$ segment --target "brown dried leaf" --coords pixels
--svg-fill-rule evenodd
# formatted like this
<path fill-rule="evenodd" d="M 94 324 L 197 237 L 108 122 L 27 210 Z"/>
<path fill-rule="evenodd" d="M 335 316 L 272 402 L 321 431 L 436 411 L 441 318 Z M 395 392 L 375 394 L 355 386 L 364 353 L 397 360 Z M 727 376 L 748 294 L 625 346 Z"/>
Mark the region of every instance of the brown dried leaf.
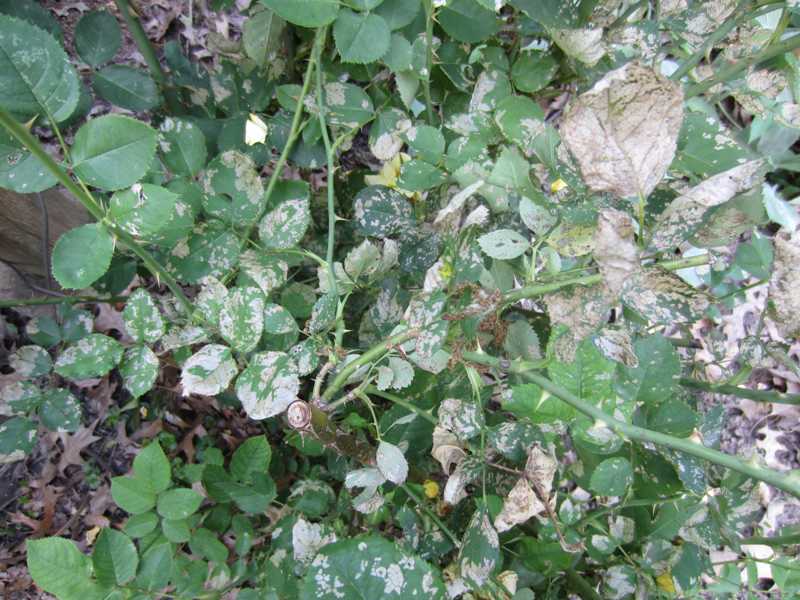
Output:
<path fill-rule="evenodd" d="M 650 249 L 654 251 L 667 250 L 673 248 L 697 231 L 705 220 L 709 210 L 730 200 L 736 195 L 746 191 L 757 185 L 763 177 L 762 168 L 763 160 L 753 160 L 713 176 L 674 199 L 657 220 L 653 237 L 650 243 Z"/>
<path fill-rule="evenodd" d="M 607 208 L 600 211 L 598 218 L 598 226 L 595 235 L 593 256 L 598 265 L 607 287 L 614 295 L 618 296 L 629 277 L 640 269 L 639 252 L 634 237 L 634 226 L 632 218 L 627 214 L 618 210 Z"/>
<path fill-rule="evenodd" d="M 63 451 L 58 463 L 58 471 L 63 474 L 64 470 L 71 465 L 79 465 L 83 464 L 83 460 L 80 455 L 83 450 L 90 445 L 101 438 L 93 435 L 93 431 L 99 422 L 99 418 L 86 427 L 81 427 L 75 434 L 61 433 L 58 434 L 63 444 Z"/>
<path fill-rule="evenodd" d="M 592 191 L 611 193 L 623 198 L 632 197 L 647 197 L 663 177 L 674 157 L 683 116 L 683 93 L 680 84 L 670 81 L 651 68 L 632 62 L 620 68 L 609 72 L 588 91 L 581 95 L 568 109 L 561 127 L 562 140 L 575 157 L 585 181 Z"/>
<path fill-rule="evenodd" d="M 592 333 L 606 321 L 612 305 L 612 297 L 606 286 L 602 284 L 597 286 L 587 287 L 575 287 L 569 290 L 547 295 L 545 301 L 550 319 L 552 324 L 561 324 L 569 328 L 569 333 L 561 336 L 555 341 L 555 352 L 558 359 L 565 362 L 571 362 L 574 358 L 577 347 L 582 340 Z"/>
<path fill-rule="evenodd" d="M 457 437 L 452 433 L 437 425 L 434 429 L 433 434 L 433 446 L 431 452 L 432 456 L 441 464 L 444 473 L 449 474 L 453 466 L 460 464 L 466 455 L 465 451 L 461 447 Z"/>
<path fill-rule="evenodd" d="M 692 287 L 673 272 L 657 268 L 647 268 L 632 276 L 623 291 L 622 298 L 625 303 L 651 322 L 664 325 L 697 321 L 709 305 L 709 297 L 704 293 Z"/>
<path fill-rule="evenodd" d="M 774 265 L 769 284 L 769 296 L 775 308 L 776 316 L 775 322 L 781 335 L 788 337 L 800 335 L 800 281 L 797 269 L 800 264 L 800 232 L 789 233 L 781 230 L 775 237 Z"/>
<path fill-rule="evenodd" d="M 545 500 L 554 507 L 553 499 L 551 495 L 553 479 L 557 470 L 557 461 L 536 443 L 528 450 L 528 458 L 525 469 L 525 477 L 519 479 L 508 495 L 501 511 L 495 519 L 494 525 L 498 532 L 506 531 L 515 525 L 522 523 L 546 510 Z"/>

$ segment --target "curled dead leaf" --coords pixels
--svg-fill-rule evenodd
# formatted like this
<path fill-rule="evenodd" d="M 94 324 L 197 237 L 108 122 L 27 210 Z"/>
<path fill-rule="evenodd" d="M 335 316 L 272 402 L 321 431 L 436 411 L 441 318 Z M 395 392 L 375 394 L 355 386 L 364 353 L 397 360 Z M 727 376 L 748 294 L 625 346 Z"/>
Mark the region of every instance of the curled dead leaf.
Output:
<path fill-rule="evenodd" d="M 574 155 L 588 187 L 595 192 L 608 192 L 620 197 L 646 198 L 662 179 L 674 157 L 683 116 L 683 93 L 680 85 L 669 80 L 651 68 L 632 61 L 621 68 L 609 72 L 588 91 L 581 95 L 568 109 L 561 127 L 562 138 L 569 151 Z"/>
<path fill-rule="evenodd" d="M 797 272 L 797 266 L 800 262 L 800 232 L 789 233 L 782 230 L 775 238 L 774 265 L 769 284 L 769 297 L 775 307 L 776 317 L 775 321 L 780 333 L 788 338 L 800 335 L 800 320 L 798 316 L 800 312 L 800 279 Z"/>
<path fill-rule="evenodd" d="M 619 294 L 628 278 L 640 269 L 639 252 L 634 237 L 634 224 L 632 219 L 628 214 L 615 209 L 607 208 L 600 211 L 598 218 L 598 226 L 595 234 L 593 256 L 598 265 L 607 287 L 615 296 Z"/>

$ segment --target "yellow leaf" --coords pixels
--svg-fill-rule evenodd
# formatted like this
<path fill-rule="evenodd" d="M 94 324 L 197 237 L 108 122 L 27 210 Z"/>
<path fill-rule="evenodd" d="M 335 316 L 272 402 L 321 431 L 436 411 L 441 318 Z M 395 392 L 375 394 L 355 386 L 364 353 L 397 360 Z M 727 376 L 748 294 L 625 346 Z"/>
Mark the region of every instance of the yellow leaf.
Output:
<path fill-rule="evenodd" d="M 430 480 L 426 480 L 423 484 L 424 493 L 428 498 L 432 499 L 438 497 L 439 493 L 439 485 L 434 481 Z"/>
<path fill-rule="evenodd" d="M 659 589 L 665 592 L 671 593 L 675 593 L 676 591 L 670 570 L 661 574 L 656 577 L 656 582 Z"/>
<path fill-rule="evenodd" d="M 265 142 L 267 136 L 268 130 L 267 124 L 257 115 L 253 113 L 250 113 L 245 128 L 245 143 L 249 146 Z"/>
<path fill-rule="evenodd" d="M 550 187 L 552 193 L 556 193 L 569 186 L 564 180 L 559 178 L 552 183 Z"/>
<path fill-rule="evenodd" d="M 86 531 L 85 536 L 86 542 L 89 546 L 93 545 L 97 537 L 101 530 L 100 526 L 96 526 Z"/>

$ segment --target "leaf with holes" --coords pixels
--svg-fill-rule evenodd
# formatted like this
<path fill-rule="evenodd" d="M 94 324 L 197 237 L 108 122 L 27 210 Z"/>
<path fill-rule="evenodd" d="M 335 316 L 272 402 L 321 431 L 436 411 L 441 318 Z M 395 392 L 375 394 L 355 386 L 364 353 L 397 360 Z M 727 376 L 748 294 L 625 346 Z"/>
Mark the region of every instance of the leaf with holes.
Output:
<path fill-rule="evenodd" d="M 501 229 L 482 235 L 478 241 L 483 252 L 492 258 L 503 260 L 510 260 L 518 257 L 525 253 L 530 246 L 530 242 L 520 234 L 515 231 L 507 229 Z"/>

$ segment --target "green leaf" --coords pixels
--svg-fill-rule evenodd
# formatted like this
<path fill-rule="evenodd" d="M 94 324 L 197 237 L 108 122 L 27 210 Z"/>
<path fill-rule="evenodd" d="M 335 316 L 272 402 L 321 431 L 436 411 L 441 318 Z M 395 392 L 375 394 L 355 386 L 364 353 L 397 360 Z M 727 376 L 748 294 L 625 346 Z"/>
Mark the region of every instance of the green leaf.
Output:
<path fill-rule="evenodd" d="M 92 561 L 96 578 L 104 586 L 122 585 L 130 581 L 136 575 L 139 559 L 135 545 L 128 536 L 121 532 L 106 527 L 101 532 L 96 541 L 92 555 Z"/>
<path fill-rule="evenodd" d="M 419 192 L 431 189 L 444 184 L 447 180 L 447 173 L 422 160 L 412 160 L 403 164 L 397 183 L 399 187 L 405 190 L 413 192 Z"/>
<path fill-rule="evenodd" d="M 541 352 L 539 338 L 531 325 L 525 320 L 521 319 L 513 322 L 509 326 L 503 346 L 510 359 L 537 360 L 541 359 Z"/>
<path fill-rule="evenodd" d="M 522 96 L 508 96 L 497 104 L 495 115 L 495 121 L 506 139 L 516 144 L 528 156 L 533 156 L 535 149 L 534 139 L 545 130 L 544 111 L 532 99 Z"/>
<path fill-rule="evenodd" d="M 282 413 L 293 402 L 297 399 L 300 384 L 296 368 L 289 354 L 282 352 L 263 352 L 252 357 L 250 364 L 241 374 L 236 383 L 236 394 L 249 417 L 253 419 L 260 420 Z"/>
<path fill-rule="evenodd" d="M 119 107 L 136 112 L 148 111 L 158 107 L 161 102 L 161 95 L 155 82 L 147 72 L 125 65 L 109 65 L 95 73 L 92 80 L 93 88 L 98 95 L 112 104 Z"/>
<path fill-rule="evenodd" d="M 441 598 L 446 596 L 444 585 L 438 571 L 416 556 L 409 555 L 392 542 L 377 536 L 362 536 L 325 545 L 319 552 L 303 578 L 299 595 L 300 600 L 381 600 L 393 594 L 399 597 Z"/>
<path fill-rule="evenodd" d="M 363 189 L 357 194 L 354 200 L 354 210 L 355 218 L 363 235 L 383 238 L 389 237 L 412 227 L 415 222 L 412 206 L 408 200 L 400 193 L 385 186 L 371 186 Z"/>
<path fill-rule="evenodd" d="M 204 208 L 207 213 L 228 222 L 237 224 L 253 222 L 262 211 L 264 200 L 264 188 L 254 161 L 247 155 L 234 150 L 229 150 L 222 153 L 208 164 L 204 173 L 203 184 L 205 195 L 203 199 Z"/>
<path fill-rule="evenodd" d="M 219 319 L 220 334 L 235 350 L 245 353 L 254 350 L 260 339 L 264 326 L 264 296 L 258 288 L 251 287 L 241 288 L 236 287 L 230 292 L 220 312 Z"/>
<path fill-rule="evenodd" d="M 34 345 L 26 345 L 18 348 L 9 358 L 9 366 L 22 377 L 30 378 L 34 378 L 46 375 L 52 370 L 52 359 L 45 349 Z"/>
<path fill-rule="evenodd" d="M 119 367 L 119 372 L 123 379 L 124 386 L 133 398 L 139 398 L 152 389 L 158 376 L 160 363 L 155 353 L 145 345 L 131 347 L 126 350 Z"/>
<path fill-rule="evenodd" d="M 37 422 L 23 417 L 13 417 L 0 424 L 0 464 L 14 462 L 25 458 L 25 456 L 31 452 L 37 440 Z"/>
<path fill-rule="evenodd" d="M 80 94 L 80 84 L 77 75 L 61 45 L 47 32 L 25 21 L 3 15 L 0 19 L 0 107 L 22 120 L 27 121 L 40 114 L 45 119 L 49 113 L 55 122 L 62 122 L 71 116 L 77 107 Z"/>
<path fill-rule="evenodd" d="M 134 582 L 134 586 L 143 590 L 162 591 L 168 584 L 173 573 L 174 551 L 171 545 L 163 538 L 157 543 L 144 552 L 141 560 L 138 574 Z"/>
<path fill-rule="evenodd" d="M 166 538 L 173 543 L 183 543 L 188 542 L 191 538 L 192 533 L 189 527 L 189 520 L 187 519 L 176 520 L 168 519 L 162 519 L 162 530 Z"/>
<path fill-rule="evenodd" d="M 606 359 L 590 340 L 585 340 L 578 347 L 573 361 L 569 363 L 558 361 L 552 362 L 548 368 L 548 372 L 553 381 L 583 399 L 596 404 L 613 397 L 612 384 L 616 367 L 616 363 Z"/>
<path fill-rule="evenodd" d="M 604 460 L 596 467 L 591 476 L 590 483 L 591 489 L 601 496 L 623 496 L 629 487 L 633 482 L 633 471 L 630 463 L 627 459 L 620 457 L 615 457 Z"/>
<path fill-rule="evenodd" d="M 35 0 L 0 0 L 0 13 L 26 21 L 50 33 L 59 43 L 63 45 L 63 33 L 58 20 L 50 10 Z"/>
<path fill-rule="evenodd" d="M 20 193 L 34 193 L 43 191 L 52 187 L 57 183 L 57 179 L 43 164 L 39 159 L 35 157 L 3 128 L 0 132 L 0 187 Z"/>
<path fill-rule="evenodd" d="M 421 7 L 421 0 L 384 0 L 374 11 L 375 14 L 379 15 L 384 19 L 391 30 L 394 31 L 401 29 L 412 23 L 419 12 Z"/>
<path fill-rule="evenodd" d="M 88 287 L 103 275 L 108 270 L 114 250 L 114 240 L 105 228 L 101 224 L 93 223 L 80 226 L 70 230 L 62 235 L 58 240 L 53 250 L 52 265 L 53 275 L 61 286 L 67 289 L 74 289 L 78 290 Z"/>
<path fill-rule="evenodd" d="M 149 511 L 156 506 L 156 495 L 149 483 L 136 477 L 123 476 L 111 478 L 111 492 L 114 502 L 125 511 L 134 515 L 144 513 Z"/>
<path fill-rule="evenodd" d="M 43 425 L 52 431 L 61 432 L 76 432 L 81 424 L 81 411 L 79 401 L 66 389 L 53 389 L 43 395 L 42 402 L 38 412 Z"/>
<path fill-rule="evenodd" d="M 123 352 L 123 347 L 114 339 L 101 334 L 92 334 L 70 346 L 58 356 L 55 365 L 55 371 L 63 377 L 77 381 L 104 376 L 120 362 Z"/>
<path fill-rule="evenodd" d="M 488 511 L 484 508 L 479 508 L 473 515 L 464 535 L 458 559 L 461 576 L 469 583 L 478 588 L 482 587 L 489 582 L 492 575 L 501 565 L 501 558 L 499 540 L 497 532 L 492 525 Z"/>
<path fill-rule="evenodd" d="M 311 221 L 309 202 L 310 191 L 307 183 L 300 181 L 285 181 L 279 183 L 273 191 L 272 198 L 275 207 L 264 216 L 259 225 L 259 237 L 265 246 L 272 249 L 286 249 L 294 247 L 302 240 Z"/>
<path fill-rule="evenodd" d="M 116 18 L 106 10 L 100 10 L 85 13 L 75 27 L 75 35 L 74 39 L 75 49 L 82 60 L 89 65 L 95 67 L 112 60 L 121 46 L 122 36 L 120 28 Z"/>
<path fill-rule="evenodd" d="M 389 48 L 382 57 L 382 61 L 387 65 L 392 72 L 397 73 L 403 72 L 411 69 L 412 55 L 412 47 L 408 40 L 400 34 L 395 33 L 391 35 Z"/>
<path fill-rule="evenodd" d="M 240 482 L 248 482 L 252 473 L 266 473 L 269 467 L 271 456 L 271 448 L 265 436 L 262 435 L 249 438 L 236 449 L 231 460 L 230 469 L 231 474 Z"/>
<path fill-rule="evenodd" d="M 737 143 L 714 115 L 703 112 L 690 110 L 685 116 L 679 137 L 677 152 L 671 168 L 679 170 L 703 178 L 709 177 L 740 165 L 740 160 L 752 158 L 746 148 Z"/>
<path fill-rule="evenodd" d="M 679 357 L 674 347 L 667 339 L 660 335 L 655 335 L 634 341 L 634 350 L 638 360 L 638 367 L 622 367 L 616 385 L 620 393 L 628 399 L 648 405 L 653 405 L 672 396 L 676 389 L 681 370 Z"/>
<path fill-rule="evenodd" d="M 131 516 L 126 522 L 124 528 L 124 532 L 129 536 L 133 538 L 141 538 L 147 535 L 156 529 L 159 521 L 158 517 L 153 511 Z"/>
<path fill-rule="evenodd" d="M 278 58 L 282 47 L 282 37 L 287 23 L 268 8 L 251 14 L 242 27 L 242 44 L 246 54 L 260 67 L 270 64 Z"/>
<path fill-rule="evenodd" d="M 374 106 L 371 98 L 361 87 L 353 84 L 334 81 L 325 84 L 323 91 L 323 99 L 329 124 L 350 129 L 354 129 L 362 126 L 372 119 L 374 115 Z"/>
<path fill-rule="evenodd" d="M 569 405 L 533 384 L 523 384 L 512 387 L 511 396 L 503 401 L 503 409 L 519 417 L 528 419 L 535 423 L 550 423 L 569 420 L 574 416 L 575 410 Z"/>
<path fill-rule="evenodd" d="M 511 77 L 515 87 L 522 92 L 531 93 L 537 92 L 547 86 L 554 77 L 558 70 L 558 64 L 551 54 L 535 50 L 521 53 L 519 57 L 514 63 L 511 72 Z"/>
<path fill-rule="evenodd" d="M 112 191 L 131 186 L 146 174 L 155 156 L 157 132 L 143 122 L 125 116 L 112 114 L 89 120 L 77 131 L 72 149 L 72 157 L 75 173 L 88 184 L 105 190 Z"/>
<path fill-rule="evenodd" d="M 38 540 L 28 540 L 26 544 L 28 570 L 35 583 L 44 591 L 63 599 L 80 598 L 92 598 L 100 592 L 90 578 L 92 568 L 90 559 L 79 551 L 75 544 L 70 540 L 58 537 L 50 537 Z"/>
<path fill-rule="evenodd" d="M 72 343 L 80 340 L 92 333 L 94 324 L 94 317 L 91 312 L 84 310 L 76 309 L 70 306 L 62 305 L 59 309 L 59 314 L 61 321 L 61 335 L 62 341 Z"/>
<path fill-rule="evenodd" d="M 525 253 L 530 247 L 530 241 L 515 231 L 507 229 L 501 229 L 483 235 L 477 239 L 483 252 L 492 258 L 504 260 L 510 260 L 518 257 Z"/>
<path fill-rule="evenodd" d="M 166 257 L 166 266 L 180 281 L 193 284 L 199 283 L 204 277 L 211 276 L 222 279 L 236 264 L 239 257 L 241 244 L 235 233 L 218 220 L 199 224 L 187 239 L 179 241 Z"/>
<path fill-rule="evenodd" d="M 678 437 L 687 437 L 691 435 L 698 424 L 698 414 L 693 410 L 684 402 L 680 400 L 672 398 L 666 398 L 648 418 L 648 428 L 670 435 Z"/>
<path fill-rule="evenodd" d="M 447 34 L 458 41 L 472 43 L 480 42 L 496 34 L 500 28 L 500 24 L 494 12 L 483 7 L 474 0 L 452 0 L 448 5 L 439 11 L 438 16 L 439 23 Z"/>
<path fill-rule="evenodd" d="M 173 174 L 181 176 L 194 176 L 206 165 L 207 153 L 205 136 L 202 130 L 192 122 L 184 119 L 174 119 L 167 116 L 159 127 L 159 148 L 162 159 L 165 165 Z"/>
<path fill-rule="evenodd" d="M 175 488 L 164 492 L 159 495 L 157 503 L 157 511 L 159 515 L 166 519 L 177 520 L 186 518 L 196 512 L 202 502 L 203 498 L 200 494 L 193 490 L 188 488 Z"/>
<path fill-rule="evenodd" d="M 122 190 L 114 193 L 110 201 L 109 212 L 115 223 L 132 235 L 148 241 L 155 241 L 157 234 L 169 225 L 179 207 L 178 200 L 178 195 L 162 187 L 147 183 L 136 184 L 129 189 Z"/>
<path fill-rule="evenodd" d="M 218 394 L 226 389 L 238 370 L 229 348 L 218 344 L 209 344 L 200 349 L 184 363 L 181 375 L 181 382 L 184 395 L 195 394 L 210 396 Z"/>
<path fill-rule="evenodd" d="M 387 480 L 397 485 L 401 484 L 406 480 L 408 473 L 408 463 L 400 448 L 393 444 L 381 440 L 378 447 L 376 457 L 376 466 Z"/>
<path fill-rule="evenodd" d="M 340 11 L 334 24 L 333 31 L 336 46 L 344 63 L 355 63 L 364 64 L 373 62 L 381 58 L 389 50 L 391 33 L 388 25 L 382 17 L 376 14 L 368 12 L 357 13 L 345 8 Z"/>
<path fill-rule="evenodd" d="M 165 323 L 155 303 L 149 293 L 142 288 L 137 288 L 128 298 L 122 316 L 127 332 L 135 342 L 153 344 L 161 338 L 165 331 Z"/>
<path fill-rule="evenodd" d="M 228 551 L 226 546 L 218 540 L 216 535 L 210 530 L 206 528 L 199 528 L 194 533 L 189 542 L 189 546 L 192 552 L 209 560 L 220 563 L 226 563 L 228 556 Z"/>
<path fill-rule="evenodd" d="M 170 464 L 161 447 L 157 442 L 152 442 L 139 452 L 133 462 L 133 470 L 135 475 L 139 480 L 147 482 L 149 487 L 156 493 L 162 492 L 169 488 L 171 481 L 171 469 Z"/>
<path fill-rule="evenodd" d="M 261 0 L 261 3 L 273 10 L 286 21 L 302 27 L 313 28 L 321 27 L 330 24 L 336 19 L 340 4 L 338 0 Z"/>

